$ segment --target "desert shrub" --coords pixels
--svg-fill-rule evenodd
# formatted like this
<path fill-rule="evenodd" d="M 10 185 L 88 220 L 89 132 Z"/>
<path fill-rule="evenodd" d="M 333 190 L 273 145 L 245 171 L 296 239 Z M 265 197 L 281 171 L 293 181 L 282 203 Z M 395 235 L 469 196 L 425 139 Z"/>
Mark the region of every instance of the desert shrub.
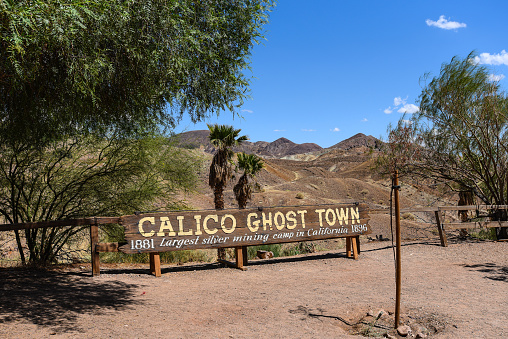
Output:
<path fill-rule="evenodd" d="M 191 262 L 210 262 L 215 260 L 216 255 L 210 251 L 204 250 L 182 250 L 180 251 L 169 251 L 160 253 L 161 264 L 162 263 L 181 264 Z M 149 263 L 149 253 L 131 254 L 127 254 L 119 252 L 110 252 L 108 253 L 101 253 L 100 256 L 101 262 L 108 263 Z"/>
<path fill-rule="evenodd" d="M 287 245 L 284 249 L 282 253 L 282 256 L 292 256 L 301 254 L 312 253 L 316 252 L 316 247 L 314 243 L 312 242 L 307 242 L 303 241 L 305 242 L 292 243 Z"/>
<path fill-rule="evenodd" d="M 304 198 L 304 194 L 303 192 L 299 192 L 296 194 L 296 198 L 298 199 L 302 199 Z"/>
<path fill-rule="evenodd" d="M 470 237 L 475 239 L 482 240 L 497 240 L 496 232 L 496 228 L 488 228 L 484 229 L 481 229 L 469 231 L 468 233 Z"/>

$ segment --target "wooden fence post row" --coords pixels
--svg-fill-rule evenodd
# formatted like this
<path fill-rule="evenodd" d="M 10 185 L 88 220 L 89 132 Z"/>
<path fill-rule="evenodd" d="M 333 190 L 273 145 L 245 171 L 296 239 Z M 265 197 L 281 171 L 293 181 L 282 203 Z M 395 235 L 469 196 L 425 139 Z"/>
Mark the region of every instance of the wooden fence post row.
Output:
<path fill-rule="evenodd" d="M 477 210 L 477 211 L 484 210 L 489 210 L 508 209 L 508 205 L 466 205 L 462 206 L 446 206 L 438 207 L 435 213 L 436 221 L 441 242 L 442 247 L 448 246 L 445 230 L 460 229 L 477 228 L 508 227 L 508 221 L 491 221 L 493 220 L 485 221 L 459 222 L 445 222 L 445 211 L 454 211 Z"/>

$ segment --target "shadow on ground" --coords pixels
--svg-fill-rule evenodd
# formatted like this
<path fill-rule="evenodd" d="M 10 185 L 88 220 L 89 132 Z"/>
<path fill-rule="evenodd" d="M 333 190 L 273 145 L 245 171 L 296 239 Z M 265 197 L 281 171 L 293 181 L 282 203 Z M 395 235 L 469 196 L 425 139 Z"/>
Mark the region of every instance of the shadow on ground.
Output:
<path fill-rule="evenodd" d="M 499 281 L 508 282 L 508 266 L 503 266 L 497 265 L 493 263 L 483 263 L 485 264 L 462 265 L 463 267 L 480 272 L 486 273 L 484 278 L 492 280 Z"/>
<path fill-rule="evenodd" d="M 281 263 L 289 263 L 302 262 L 325 259 L 340 258 L 347 260 L 355 260 L 346 256 L 345 252 L 329 252 L 320 254 L 316 253 L 289 257 L 279 257 L 268 259 L 261 259 L 249 260 L 247 267 L 252 266 L 267 265 Z M 202 263 L 179 265 L 174 265 L 167 267 L 161 267 L 161 274 L 180 272 L 201 271 L 222 268 L 227 266 L 217 262 L 212 263 Z M 104 266 L 101 267 L 101 273 L 111 275 L 131 274 L 142 275 L 150 275 L 149 264 L 135 264 L 139 267 L 130 267 L 126 268 L 122 267 L 117 267 L 107 268 Z M 401 246 L 409 246 L 421 244 L 432 246 L 441 246 L 438 242 L 432 241 L 421 241 L 417 242 L 405 243 Z M 392 249 L 391 242 L 383 242 L 387 245 L 371 249 L 362 249 L 360 253 L 360 260 L 361 258 L 361 252 L 370 252 L 388 249 Z M 234 259 L 230 259 L 233 263 Z"/>
<path fill-rule="evenodd" d="M 0 269 L 0 324 L 7 324 L 16 321 L 24 321 L 38 325 L 51 327 L 55 332 L 80 332 L 84 329 L 77 328 L 76 321 L 79 316 L 87 313 L 94 314 L 100 314 L 107 311 L 121 310 L 133 306 L 137 303 L 134 299 L 134 290 L 140 286 L 116 281 L 98 281 L 85 274 L 73 272 L 61 272 L 30 269 Z"/>
<path fill-rule="evenodd" d="M 263 259 L 249 260 L 247 267 L 252 266 L 267 265 L 281 263 L 302 262 L 307 261 L 336 258 L 343 258 L 347 260 L 354 260 L 350 258 L 347 258 L 344 253 L 325 253 L 323 254 L 317 254 L 305 255 L 294 257 L 280 257 L 268 259 Z M 227 266 L 217 262 L 212 263 L 203 263 L 179 265 L 160 268 L 162 274 L 179 272 L 202 271 L 222 268 Z M 139 268 L 140 267 L 132 268 L 111 268 L 105 269 L 101 268 L 101 274 L 116 275 L 125 274 L 150 275 L 149 265 L 148 263 L 142 265 L 145 267 Z"/>

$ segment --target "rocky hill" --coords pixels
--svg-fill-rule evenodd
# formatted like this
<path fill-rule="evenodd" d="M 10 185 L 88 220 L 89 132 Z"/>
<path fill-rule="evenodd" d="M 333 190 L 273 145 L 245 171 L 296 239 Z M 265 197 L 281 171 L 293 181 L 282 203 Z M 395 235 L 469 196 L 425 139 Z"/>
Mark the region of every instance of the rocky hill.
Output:
<path fill-rule="evenodd" d="M 281 158 L 287 156 L 321 151 L 324 149 L 315 143 L 309 143 L 297 144 L 285 138 L 280 138 L 272 142 L 260 141 L 254 142 L 248 141 L 244 142 L 238 147 L 233 148 L 235 152 L 241 152 L 252 153 L 267 158 Z M 194 149 L 199 148 L 208 153 L 214 153 L 214 148 L 210 143 L 208 138 L 209 134 L 209 130 L 199 130 L 181 133 L 173 137 L 179 146 Z"/>
<path fill-rule="evenodd" d="M 347 150 L 358 147 L 362 146 L 375 149 L 380 149 L 383 143 L 378 139 L 370 135 L 368 136 L 362 133 L 359 133 L 355 135 L 332 146 L 329 148 L 335 148 Z"/>

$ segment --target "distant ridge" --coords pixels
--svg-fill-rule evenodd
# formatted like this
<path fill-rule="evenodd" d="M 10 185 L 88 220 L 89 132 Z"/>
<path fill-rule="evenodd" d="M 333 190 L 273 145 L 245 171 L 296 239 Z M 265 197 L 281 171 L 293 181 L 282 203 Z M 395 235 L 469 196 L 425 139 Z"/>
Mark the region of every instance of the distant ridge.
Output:
<path fill-rule="evenodd" d="M 247 141 L 240 146 L 234 148 L 234 152 L 243 152 L 256 154 L 268 158 L 282 158 L 288 156 L 323 151 L 322 147 L 314 143 L 306 143 L 298 144 L 286 138 L 282 137 L 272 142 L 260 141 L 255 142 Z M 173 138 L 180 147 L 191 148 L 199 148 L 208 153 L 214 153 L 214 148 L 210 143 L 208 138 L 209 134 L 209 130 L 198 130 L 180 133 Z M 363 146 L 371 148 L 379 149 L 383 142 L 372 136 L 367 136 L 361 133 L 359 133 L 328 148 L 330 149 L 339 149 L 348 150 L 354 148 Z"/>
<path fill-rule="evenodd" d="M 248 141 L 244 142 L 238 147 L 233 148 L 235 152 L 240 152 L 253 153 L 264 157 L 279 158 L 286 156 L 319 151 L 323 150 L 322 147 L 314 143 L 308 143 L 298 144 L 293 142 L 286 138 L 282 137 L 272 142 L 261 141 L 253 142 Z M 180 147 L 191 148 L 200 148 L 209 153 L 214 153 L 214 148 L 210 143 L 208 138 L 209 134 L 209 130 L 195 130 L 181 133 L 175 136 L 174 139 Z"/>
<path fill-rule="evenodd" d="M 383 143 L 378 139 L 370 135 L 368 136 L 362 133 L 359 133 L 355 135 L 334 145 L 328 148 L 333 149 L 335 148 L 340 149 L 347 150 L 358 147 L 363 146 L 376 149 L 380 149 Z"/>

